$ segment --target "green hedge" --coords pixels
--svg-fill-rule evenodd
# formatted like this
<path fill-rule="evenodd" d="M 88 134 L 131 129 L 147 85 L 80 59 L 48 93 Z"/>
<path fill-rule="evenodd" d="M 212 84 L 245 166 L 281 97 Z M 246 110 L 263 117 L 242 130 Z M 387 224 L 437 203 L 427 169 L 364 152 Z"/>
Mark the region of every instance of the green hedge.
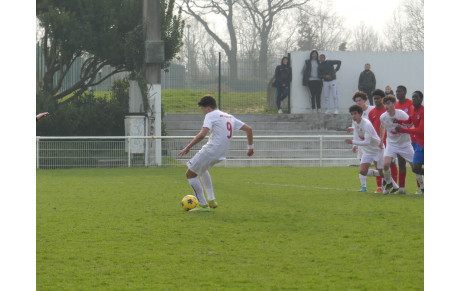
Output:
<path fill-rule="evenodd" d="M 124 119 L 129 110 L 129 81 L 124 81 L 116 81 L 112 88 L 112 94 L 106 93 L 103 98 L 95 96 L 94 92 L 87 92 L 77 99 L 65 104 L 51 104 L 46 102 L 44 96 L 37 95 L 37 112 L 47 111 L 51 113 L 48 117 L 37 123 L 36 136 L 124 136 Z"/>

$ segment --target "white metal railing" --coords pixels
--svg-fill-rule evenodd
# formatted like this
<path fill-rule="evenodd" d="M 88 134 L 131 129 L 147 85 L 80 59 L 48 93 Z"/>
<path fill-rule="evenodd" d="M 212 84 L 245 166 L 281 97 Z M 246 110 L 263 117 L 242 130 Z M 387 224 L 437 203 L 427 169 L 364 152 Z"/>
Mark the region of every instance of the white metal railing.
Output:
<path fill-rule="evenodd" d="M 66 137 L 44 137 L 36 136 L 36 169 L 75 168 L 114 167 L 134 167 L 145 166 L 149 167 L 168 166 L 182 166 L 196 153 L 207 140 L 206 139 L 194 147 L 187 156 L 179 157 L 178 153 L 187 145 L 194 136 L 130 136 Z M 230 167 L 235 166 L 296 166 L 300 167 L 315 166 L 346 166 L 359 164 L 355 154 L 351 150 L 351 146 L 343 141 L 351 135 L 307 135 L 303 136 L 254 136 L 255 154 L 251 157 L 246 157 L 246 136 L 234 136 L 226 160 L 218 165 Z"/>

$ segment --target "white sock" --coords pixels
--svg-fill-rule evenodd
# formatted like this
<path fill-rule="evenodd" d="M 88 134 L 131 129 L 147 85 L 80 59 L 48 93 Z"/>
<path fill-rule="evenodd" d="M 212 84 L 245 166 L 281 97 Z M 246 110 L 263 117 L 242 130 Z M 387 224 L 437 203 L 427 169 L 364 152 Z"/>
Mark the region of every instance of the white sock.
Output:
<path fill-rule="evenodd" d="M 200 181 L 198 177 L 193 177 L 195 178 L 188 179 L 188 181 L 194 192 L 197 198 L 200 205 L 207 205 L 207 202 L 204 195 L 203 188 Z"/>
<path fill-rule="evenodd" d="M 359 177 L 361 184 L 362 187 L 367 188 L 367 176 L 365 176 L 361 174 L 359 174 Z"/>
<path fill-rule="evenodd" d="M 206 193 L 209 202 L 210 201 L 215 200 L 215 198 L 212 181 L 211 177 L 208 171 L 205 171 L 200 177 Z"/>
<path fill-rule="evenodd" d="M 424 180 L 423 175 L 417 174 L 416 173 L 416 178 L 420 185 L 420 189 L 424 189 Z"/>
<path fill-rule="evenodd" d="M 385 168 L 383 171 L 385 182 L 388 184 L 392 182 L 391 171 L 389 167 L 386 171 Z"/>
<path fill-rule="evenodd" d="M 376 177 L 380 176 L 380 174 L 378 170 L 369 169 L 367 175 L 368 176 L 372 176 Z"/>

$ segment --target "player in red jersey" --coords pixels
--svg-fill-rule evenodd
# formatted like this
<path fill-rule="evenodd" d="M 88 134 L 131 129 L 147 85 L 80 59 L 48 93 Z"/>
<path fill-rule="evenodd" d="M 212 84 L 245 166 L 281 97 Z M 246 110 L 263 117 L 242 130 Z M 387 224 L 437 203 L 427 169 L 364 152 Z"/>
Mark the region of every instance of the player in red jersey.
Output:
<path fill-rule="evenodd" d="M 414 110 L 413 103 L 412 105 L 412 100 L 406 98 L 407 89 L 404 85 L 399 85 L 396 89 L 396 97 L 398 100 L 395 105 L 395 109 L 399 109 L 403 111 L 408 115 L 411 116 Z M 405 194 L 405 188 L 406 166 L 406 160 L 399 155 L 398 156 L 398 164 L 399 168 L 398 183 L 400 187 L 398 191 L 399 194 Z M 414 141 L 411 136 L 411 142 L 413 143 Z"/>
<path fill-rule="evenodd" d="M 419 184 L 419 188 L 416 194 L 423 194 L 424 188 L 423 178 L 424 172 L 424 167 L 423 169 L 424 161 L 424 107 L 421 103 L 423 102 L 423 93 L 420 91 L 416 91 L 412 94 L 412 98 L 414 109 L 413 113 L 407 121 L 399 121 L 400 123 L 404 123 L 409 124 L 413 122 L 414 128 L 397 127 L 396 131 L 403 133 L 410 133 L 412 140 L 416 140 L 413 144 L 415 153 L 414 154 L 412 171 L 416 174 L 417 180 Z"/>
<path fill-rule="evenodd" d="M 383 104 L 383 98 L 385 97 L 385 93 L 382 89 L 377 89 L 371 92 L 373 96 L 375 107 L 368 114 L 368 118 L 371 122 L 375 130 L 379 133 L 380 131 L 380 116 L 386 112 L 385 106 Z M 393 161 L 390 167 L 391 169 L 391 175 L 393 180 L 397 180 L 398 173 L 398 169 L 395 163 Z M 376 177 L 378 189 L 374 193 L 383 193 L 382 182 L 382 177 Z M 384 139 L 384 143 L 386 146 L 386 131 L 385 134 Z"/>

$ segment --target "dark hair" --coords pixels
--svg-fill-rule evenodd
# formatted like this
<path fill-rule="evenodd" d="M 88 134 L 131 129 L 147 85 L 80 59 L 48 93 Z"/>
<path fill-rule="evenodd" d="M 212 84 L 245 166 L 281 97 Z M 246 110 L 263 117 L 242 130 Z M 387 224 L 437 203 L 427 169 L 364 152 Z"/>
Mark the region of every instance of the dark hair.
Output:
<path fill-rule="evenodd" d="M 396 99 L 395 96 L 391 95 L 386 95 L 383 100 L 383 103 L 387 103 L 385 102 L 390 101 L 393 103 L 396 103 Z"/>
<path fill-rule="evenodd" d="M 355 98 L 359 97 L 366 101 L 368 100 L 368 97 L 366 93 L 362 91 L 356 91 L 353 96 L 352 99 L 354 102 L 355 100 Z"/>
<path fill-rule="evenodd" d="M 423 93 L 422 92 L 417 90 L 417 91 L 412 92 L 418 94 L 421 100 L 423 100 Z"/>
<path fill-rule="evenodd" d="M 203 107 L 211 107 L 212 109 L 216 109 L 217 107 L 216 101 L 214 97 L 210 95 L 204 95 L 200 100 L 198 103 L 198 106 Z"/>
<path fill-rule="evenodd" d="M 382 98 L 386 97 L 385 96 L 385 92 L 383 90 L 379 89 L 376 89 L 371 92 L 372 96 L 376 96 L 376 95 L 381 97 Z"/>
<path fill-rule="evenodd" d="M 399 85 L 398 87 L 397 85 L 397 90 L 398 88 L 401 89 L 406 93 L 407 93 L 407 88 L 405 86 L 401 85 Z"/>
<path fill-rule="evenodd" d="M 317 55 L 317 62 L 319 59 L 319 54 L 317 50 L 312 50 L 310 54 L 310 60 L 312 60 L 312 55 L 315 51 Z"/>
<path fill-rule="evenodd" d="M 281 65 L 283 65 L 284 58 L 285 59 L 289 60 L 288 61 L 286 65 L 289 66 L 290 64 L 290 59 L 288 57 L 284 56 L 281 61 Z"/>
<path fill-rule="evenodd" d="M 363 111 L 363 109 L 358 105 L 353 105 L 349 107 L 349 111 L 350 113 L 354 112 L 358 112 L 358 114 L 362 115 Z"/>

